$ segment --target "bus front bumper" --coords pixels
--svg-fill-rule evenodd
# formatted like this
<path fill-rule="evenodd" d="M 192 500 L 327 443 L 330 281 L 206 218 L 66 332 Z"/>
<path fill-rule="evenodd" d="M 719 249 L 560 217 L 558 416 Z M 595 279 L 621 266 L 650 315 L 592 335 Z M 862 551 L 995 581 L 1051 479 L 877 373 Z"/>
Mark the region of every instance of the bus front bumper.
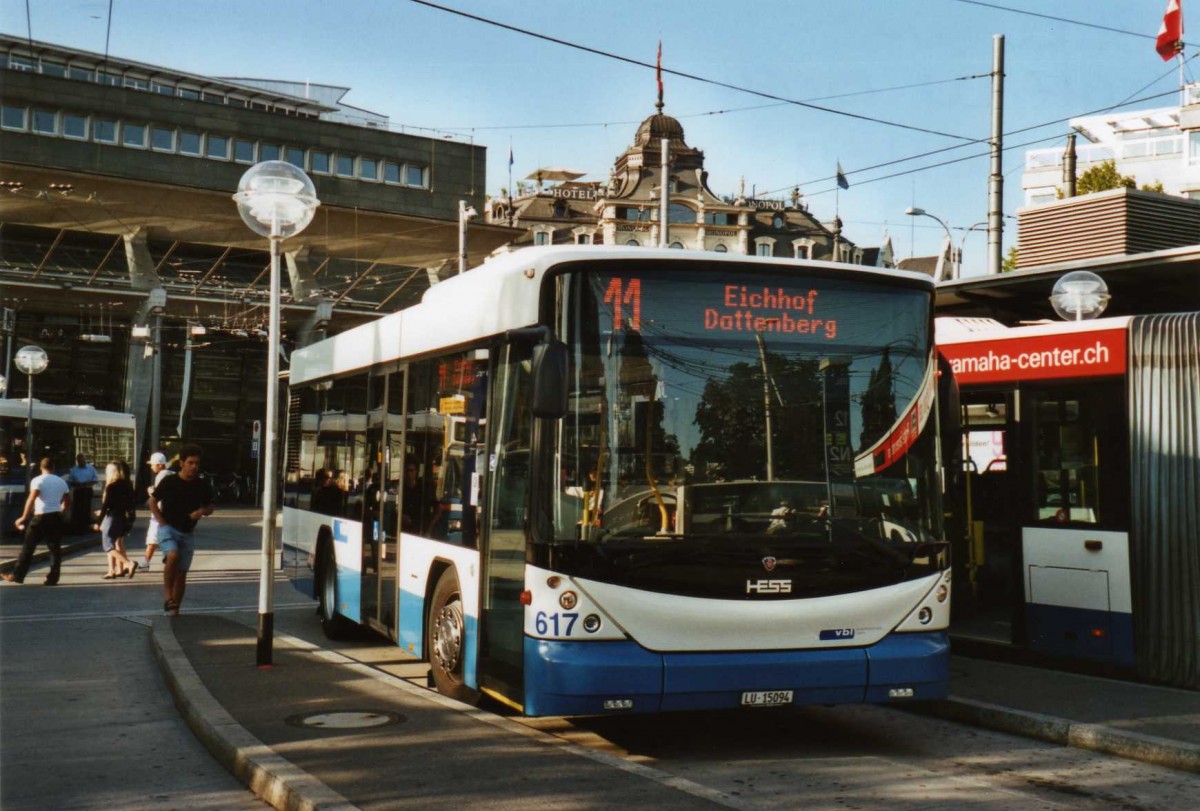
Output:
<path fill-rule="evenodd" d="M 605 642 L 564 642 L 526 638 L 524 647 L 525 681 L 524 711 L 529 716 L 602 714 L 733 708 L 742 706 L 744 693 L 792 691 L 792 705 L 866 703 L 941 699 L 947 695 L 949 644 L 945 632 L 892 634 L 871 647 L 778 651 L 655 653 L 631 641 Z"/>

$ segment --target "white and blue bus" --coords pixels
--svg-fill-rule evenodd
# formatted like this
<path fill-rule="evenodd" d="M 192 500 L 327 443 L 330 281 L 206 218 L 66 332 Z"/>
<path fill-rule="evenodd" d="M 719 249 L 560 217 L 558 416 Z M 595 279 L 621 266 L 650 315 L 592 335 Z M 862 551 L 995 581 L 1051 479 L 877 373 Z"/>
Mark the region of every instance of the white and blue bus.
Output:
<path fill-rule="evenodd" d="M 295 586 L 319 600 L 322 625 L 331 637 L 367 625 L 431 664 L 432 682 L 445 694 L 472 702 L 482 693 L 531 716 L 926 699 L 945 696 L 948 676 L 949 558 L 943 527 L 938 384 L 932 329 L 932 281 L 918 274 L 818 262 L 618 247 L 550 247 L 511 252 L 430 288 L 420 304 L 296 351 L 292 357 L 284 468 L 283 561 Z"/>
<path fill-rule="evenodd" d="M 0 533 L 15 531 L 11 523 L 21 515 L 26 497 L 27 464 L 37 465 L 42 458 L 51 458 L 56 473 L 65 477 L 81 452 L 94 463 L 102 478 L 104 465 L 115 458 L 125 460 L 135 467 L 136 423 L 133 414 L 100 410 L 88 406 L 56 405 L 34 400 L 32 405 L 33 429 L 32 452 L 25 449 L 30 402 L 26 399 L 0 399 Z M 94 496 L 100 494 L 104 482 L 94 485 Z M 90 514 L 85 504 L 82 510 L 85 516 Z"/>

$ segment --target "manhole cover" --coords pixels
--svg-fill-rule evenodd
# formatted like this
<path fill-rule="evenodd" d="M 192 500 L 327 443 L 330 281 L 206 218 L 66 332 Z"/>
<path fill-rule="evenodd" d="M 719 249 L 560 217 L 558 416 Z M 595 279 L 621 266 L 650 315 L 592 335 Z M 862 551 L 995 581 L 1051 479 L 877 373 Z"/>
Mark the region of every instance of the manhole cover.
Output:
<path fill-rule="evenodd" d="M 305 728 L 338 730 L 371 728 L 401 723 L 406 720 L 404 716 L 395 713 L 380 711 L 363 710 L 361 711 L 345 711 L 292 716 L 285 720 L 288 724 Z"/>

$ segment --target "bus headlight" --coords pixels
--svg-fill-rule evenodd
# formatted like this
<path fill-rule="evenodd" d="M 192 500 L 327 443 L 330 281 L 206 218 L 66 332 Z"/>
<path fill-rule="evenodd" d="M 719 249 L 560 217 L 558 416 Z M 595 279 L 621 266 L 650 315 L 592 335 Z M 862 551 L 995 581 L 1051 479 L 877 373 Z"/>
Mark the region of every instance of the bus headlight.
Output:
<path fill-rule="evenodd" d="M 945 602 L 948 597 L 949 591 L 948 587 L 944 584 L 939 586 L 936 592 L 936 598 L 939 603 Z"/>

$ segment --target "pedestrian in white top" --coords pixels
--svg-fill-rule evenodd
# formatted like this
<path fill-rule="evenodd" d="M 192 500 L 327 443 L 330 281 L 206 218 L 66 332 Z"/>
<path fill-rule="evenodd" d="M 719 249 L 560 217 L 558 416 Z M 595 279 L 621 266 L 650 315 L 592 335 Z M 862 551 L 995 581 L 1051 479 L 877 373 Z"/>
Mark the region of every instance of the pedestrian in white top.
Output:
<path fill-rule="evenodd" d="M 29 494 L 21 517 L 14 522 L 18 530 L 25 529 L 25 537 L 14 571 L 0 574 L 0 578 L 9 582 L 22 583 L 30 567 L 33 553 L 39 543 L 45 542 L 51 556 L 51 566 L 44 583 L 49 586 L 56 585 L 59 580 L 62 560 L 61 549 L 61 538 L 63 534 L 63 517 L 70 504 L 70 488 L 66 481 L 53 473 L 53 461 L 49 457 L 41 459 L 40 468 L 42 473 L 31 481 Z"/>
<path fill-rule="evenodd" d="M 151 455 L 148 464 L 152 470 L 153 478 L 152 484 L 147 488 L 148 496 L 153 497 L 156 488 L 164 478 L 172 474 L 167 465 L 167 459 L 164 453 L 156 452 Z M 159 523 L 151 513 L 145 540 L 145 555 L 144 570 L 149 571 L 154 554 L 158 544 L 158 537 Z"/>

